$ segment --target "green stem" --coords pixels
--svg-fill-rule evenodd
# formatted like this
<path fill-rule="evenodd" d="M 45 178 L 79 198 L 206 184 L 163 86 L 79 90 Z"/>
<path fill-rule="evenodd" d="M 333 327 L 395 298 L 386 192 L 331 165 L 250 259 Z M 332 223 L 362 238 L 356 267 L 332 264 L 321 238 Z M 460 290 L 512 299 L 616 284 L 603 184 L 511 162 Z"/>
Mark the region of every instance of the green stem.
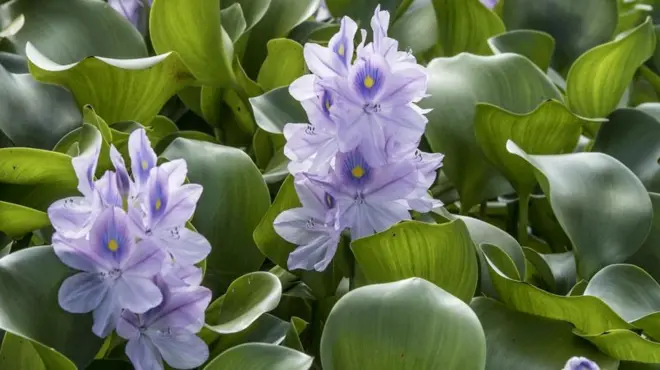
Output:
<path fill-rule="evenodd" d="M 529 193 L 519 193 L 519 203 L 518 226 L 518 240 L 520 244 L 524 246 L 528 240 L 528 233 L 527 229 L 528 225 L 528 215 L 530 195 Z"/>

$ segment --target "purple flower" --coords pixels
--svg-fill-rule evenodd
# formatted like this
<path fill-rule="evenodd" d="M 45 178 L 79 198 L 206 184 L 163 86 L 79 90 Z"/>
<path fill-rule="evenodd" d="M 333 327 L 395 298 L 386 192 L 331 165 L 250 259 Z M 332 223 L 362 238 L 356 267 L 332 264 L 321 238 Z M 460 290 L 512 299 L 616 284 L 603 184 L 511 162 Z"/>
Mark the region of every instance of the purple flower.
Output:
<path fill-rule="evenodd" d="M 482 4 L 486 6 L 487 8 L 492 9 L 495 7 L 498 1 L 499 0 L 480 0 Z"/>
<path fill-rule="evenodd" d="M 287 210 L 278 215 L 274 222 L 274 227 L 277 233 L 284 239 L 299 246 L 296 250 L 289 255 L 287 267 L 291 270 L 300 269 L 321 271 L 325 270 L 335 254 L 340 238 L 340 230 L 335 228 L 335 199 L 321 187 L 315 185 L 303 177 L 298 177 L 295 182 L 297 192 L 303 207 Z"/>
<path fill-rule="evenodd" d="M 312 183 L 320 187 L 333 197 L 336 204 L 337 224 L 339 229 L 349 228 L 353 239 L 361 238 L 384 230 L 401 221 L 410 219 L 409 208 L 404 199 L 414 190 L 416 183 L 415 166 L 408 162 L 404 161 L 375 168 L 368 164 L 359 147 L 351 152 L 338 154 L 336 159 L 335 170 L 329 177 L 308 176 Z"/>
<path fill-rule="evenodd" d="M 149 140 L 144 129 L 139 129 L 132 132 L 129 138 L 128 146 L 131 163 L 132 174 L 135 181 L 136 192 L 140 193 L 144 190 L 152 168 L 156 166 L 157 157 L 152 148 Z"/>
<path fill-rule="evenodd" d="M 208 289 L 201 287 L 189 287 L 171 290 L 165 285 L 163 303 L 143 314 L 137 314 L 127 311 L 123 312 L 117 326 L 117 333 L 122 337 L 128 340 L 126 347 L 126 352 L 136 370 L 147 370 L 164 369 L 163 360 L 173 368 L 182 369 L 191 369 L 202 365 L 208 358 L 209 353 L 207 344 L 194 334 L 200 331 L 204 323 L 204 312 L 211 299 L 211 293 Z"/>
<path fill-rule="evenodd" d="M 341 19 L 340 31 L 329 40 L 328 47 L 324 47 L 320 45 L 308 43 L 304 48 L 304 56 L 308 67 L 313 74 L 323 79 L 347 76 L 349 68 L 351 64 L 354 50 L 354 38 L 357 31 L 357 24 L 347 16 Z"/>
<path fill-rule="evenodd" d="M 600 369 L 598 365 L 592 361 L 584 357 L 572 357 L 566 364 L 563 370 L 598 370 Z"/>
<path fill-rule="evenodd" d="M 135 26 L 139 26 L 138 25 L 140 18 L 140 12 L 144 9 L 148 10 L 154 0 L 108 0 L 108 4 L 128 20 Z"/>
<path fill-rule="evenodd" d="M 102 337 L 107 336 L 114 328 L 121 309 L 127 309 L 133 312 L 143 313 L 161 303 L 162 294 L 152 279 L 161 269 L 165 255 L 159 247 L 147 240 L 137 242 L 130 231 L 128 216 L 121 208 L 111 207 L 104 210 L 96 220 L 89 233 L 89 239 L 67 239 L 55 234 L 53 241 L 54 251 L 63 263 L 81 272 L 66 279 L 60 288 L 58 296 L 60 306 L 67 311 L 74 313 L 84 313 L 93 311 L 94 321 L 93 332 Z"/>
<path fill-rule="evenodd" d="M 393 69 L 404 68 L 408 66 L 416 64 L 416 60 L 412 53 L 398 50 L 398 41 L 394 39 L 387 37 L 390 17 L 389 12 L 380 10 L 380 4 L 375 10 L 374 15 L 371 20 L 371 26 L 373 34 L 373 42 L 365 46 L 366 36 L 366 31 L 362 30 L 362 40 L 360 44 L 357 48 L 357 54 L 359 58 L 368 58 L 369 55 L 376 54 L 380 55 L 385 58 Z"/>

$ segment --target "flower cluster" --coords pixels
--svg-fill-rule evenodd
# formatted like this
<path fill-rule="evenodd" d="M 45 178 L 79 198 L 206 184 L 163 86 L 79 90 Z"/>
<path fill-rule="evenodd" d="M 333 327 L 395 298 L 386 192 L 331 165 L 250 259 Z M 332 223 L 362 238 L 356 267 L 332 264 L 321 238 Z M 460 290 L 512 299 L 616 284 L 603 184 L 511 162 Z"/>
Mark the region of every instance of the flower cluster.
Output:
<path fill-rule="evenodd" d="M 211 292 L 200 285 L 203 271 L 195 266 L 209 254 L 211 246 L 203 236 L 186 228 L 185 224 L 192 216 L 202 191 L 201 185 L 184 184 L 188 167 L 183 159 L 156 166 L 157 159 L 144 130 L 140 129 L 130 134 L 128 145 L 131 162 L 132 179 L 122 157 L 113 145 L 109 153 L 116 171 L 107 171 L 99 180 L 94 180 L 101 144 L 100 136 L 84 154 L 73 159 L 73 166 L 79 181 L 78 189 L 82 196 L 58 200 L 49 207 L 48 213 L 54 229 L 53 246 L 55 253 L 63 263 L 79 272 L 64 281 L 58 292 L 59 305 L 70 313 L 93 313 L 93 332 L 100 337 L 106 337 L 114 330 L 127 341 L 126 352 L 136 369 L 163 369 L 163 359 L 173 368 L 188 369 L 200 366 L 208 357 L 208 347 L 196 334 L 204 325 L 204 312 L 211 299 Z"/>
<path fill-rule="evenodd" d="M 598 365 L 592 361 L 584 357 L 573 357 L 568 360 L 563 370 L 598 370 L 600 369 Z"/>
<path fill-rule="evenodd" d="M 304 55 L 311 74 L 298 78 L 289 88 L 290 94 L 301 103 L 308 116 L 309 124 L 290 123 L 283 128 L 286 139 L 285 154 L 291 161 L 289 166 L 302 207 L 282 212 L 273 222 L 279 236 L 299 247 L 289 256 L 288 268 L 323 271 L 333 258 L 342 232 L 349 229 L 353 240 L 379 232 L 401 221 L 410 219 L 410 211 L 427 212 L 441 204 L 427 193 L 436 177 L 436 171 L 442 164 L 443 155 L 419 152 L 418 147 L 427 122 L 424 111 L 415 104 L 426 96 L 427 72 L 410 53 L 399 51 L 397 41 L 387 36 L 389 14 L 378 7 L 371 21 L 373 41 L 365 45 L 366 31 L 361 29 L 362 41 L 355 49 L 354 40 L 358 25 L 348 17 L 342 18 L 339 32 L 331 38 L 327 47 L 316 44 L 305 44 Z"/>

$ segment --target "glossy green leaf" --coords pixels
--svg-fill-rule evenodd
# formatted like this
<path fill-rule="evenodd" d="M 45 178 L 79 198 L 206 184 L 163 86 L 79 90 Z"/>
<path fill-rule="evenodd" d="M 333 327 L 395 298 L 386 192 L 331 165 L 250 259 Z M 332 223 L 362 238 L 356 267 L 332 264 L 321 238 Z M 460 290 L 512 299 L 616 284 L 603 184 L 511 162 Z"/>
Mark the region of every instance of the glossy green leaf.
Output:
<path fill-rule="evenodd" d="M 91 103 L 98 115 L 108 122 L 130 121 L 145 122 L 156 116 L 168 99 L 192 81 L 190 73 L 176 53 L 169 53 L 142 59 L 124 60 L 93 57 L 68 65 L 60 65 L 48 59 L 29 43 L 27 53 L 30 63 L 30 71 L 37 80 L 63 86 L 71 90 L 80 108 Z"/>
<path fill-rule="evenodd" d="M 25 16 L 25 23 L 18 32 L 7 38 L 19 54 L 25 55 L 25 48 L 28 41 L 33 44 L 49 58 L 60 64 L 74 63 L 91 55 L 104 57 L 125 59 L 147 57 L 147 51 L 142 36 L 129 22 L 103 1 L 95 0 L 16 0 L 0 5 L 0 30 L 4 28 L 19 15 Z"/>
<path fill-rule="evenodd" d="M 207 272 L 205 278 L 205 285 L 211 288 L 216 294 L 224 291 L 234 279 L 246 273 L 258 270 L 265 258 L 255 245 L 251 235 L 270 205 L 269 192 L 259 171 L 247 154 L 238 149 L 195 140 L 176 138 L 161 155 L 168 160 L 182 158 L 186 160 L 188 167 L 188 178 L 191 183 L 201 184 L 204 188 L 192 221 L 197 230 L 209 240 L 213 248 L 207 259 Z"/>
<path fill-rule="evenodd" d="M 488 39 L 493 36 L 505 32 L 505 26 L 500 18 L 477 0 L 433 0 L 439 35 L 438 43 L 439 55 L 450 57 L 465 52 L 482 55 L 490 55 L 491 51 L 488 45 Z"/>
<path fill-rule="evenodd" d="M 552 66 L 564 76 L 574 61 L 586 51 L 609 40 L 613 35 L 618 21 L 617 0 L 582 0 L 578 1 L 556 0 L 507 0 L 502 2 L 501 14 L 507 30 L 529 29 L 543 31 L 551 35 L 557 41 Z"/>
<path fill-rule="evenodd" d="M 548 98 L 561 100 L 561 94 L 548 78 L 534 64 L 524 57 L 513 54 L 505 54 L 487 57 L 462 54 L 452 58 L 437 58 L 427 66 L 430 77 L 427 93 L 432 96 L 421 101 L 420 106 L 434 109 L 426 116 L 430 119 L 426 129 L 426 136 L 432 151 L 446 154 L 443 170 L 460 195 L 462 208 L 466 211 L 482 201 L 510 191 L 509 185 L 488 162 L 478 146 L 474 131 L 473 123 L 476 111 L 476 103 L 481 102 L 489 103 L 515 113 L 528 113 Z"/>
<path fill-rule="evenodd" d="M 402 0 L 362 0 L 358 2 L 347 0 L 326 0 L 327 7 L 333 17 L 337 17 L 348 16 L 355 20 L 363 28 L 368 28 L 376 6 L 380 5 L 382 10 L 389 11 L 393 19 L 395 12 L 400 4 L 405 2 Z"/>
<path fill-rule="evenodd" d="M 239 4 L 241 6 L 246 23 L 246 31 L 251 29 L 254 25 L 260 21 L 266 13 L 270 5 L 271 0 L 222 0 L 221 4 L 223 8 L 230 7 L 235 4 Z"/>
<path fill-rule="evenodd" d="M 656 193 L 649 193 L 653 209 L 653 221 L 651 229 L 647 238 L 637 252 L 626 261 L 626 263 L 634 264 L 642 268 L 652 276 L 656 281 L 660 280 L 660 250 L 657 245 L 660 245 L 660 194 Z"/>
<path fill-rule="evenodd" d="M 0 232 L 4 233 L 11 237 L 17 237 L 22 236 L 31 231 L 50 226 L 50 221 L 46 213 L 20 205 L 0 201 Z"/>
<path fill-rule="evenodd" d="M 574 256 L 572 252 L 568 252 L 552 254 L 541 254 L 530 248 L 525 248 L 524 252 L 527 259 L 535 268 L 540 275 L 543 281 L 552 293 L 561 295 L 566 294 L 576 285 L 576 265 Z"/>
<path fill-rule="evenodd" d="M 437 21 L 432 1 L 428 0 L 415 0 L 410 8 L 397 19 L 393 23 L 388 33 L 390 36 L 398 41 L 400 50 L 411 50 L 415 54 L 422 53 L 432 48 L 438 43 L 439 35 Z"/>
<path fill-rule="evenodd" d="M 0 259 L 0 296 L 13 298 L 0 300 L 0 328 L 6 331 L 37 342 L 46 347 L 50 347 L 66 356 L 80 368 L 84 368 L 91 361 L 101 347 L 102 340 L 91 332 L 92 320 L 91 315 L 71 314 L 62 310 L 58 304 L 57 293 L 62 281 L 70 275 L 71 271 L 58 260 L 51 247 L 42 247 L 33 247 L 16 252 Z M 50 351 L 48 349 L 35 345 L 36 351 Z M 58 357 L 52 354 L 48 356 Z"/>
<path fill-rule="evenodd" d="M 254 97 L 249 99 L 251 105 L 254 112 L 255 121 L 260 128 L 267 132 L 275 134 L 282 134 L 284 126 L 288 123 L 304 123 L 308 122 L 307 116 L 300 103 L 291 96 L 288 91 L 288 86 L 275 89 L 260 96 Z"/>
<path fill-rule="evenodd" d="M 234 44 L 245 31 L 247 26 L 242 9 L 240 3 L 235 3 L 221 11 L 221 20 L 222 26 L 225 30 Z"/>
<path fill-rule="evenodd" d="M 267 44 L 269 40 L 284 37 L 294 28 L 314 14 L 320 4 L 320 0 L 279 0 L 277 1 L 271 1 L 267 11 L 259 22 L 254 27 L 247 42 L 246 53 L 242 61 L 248 76 L 256 77 L 261 66 L 267 54 Z"/>
<path fill-rule="evenodd" d="M 485 256 L 491 278 L 501 301 L 508 307 L 520 312 L 571 323 L 579 330 L 584 333 L 600 334 L 606 331 L 614 329 L 632 329 L 633 327 L 620 317 L 600 299 L 590 296 L 563 296 L 552 294 L 527 283 L 509 277 L 507 273 L 514 267 L 513 263 L 506 253 L 499 248 L 489 244 L 482 244 L 481 248 Z"/>
<path fill-rule="evenodd" d="M 67 155 L 59 153 L 36 149 L 24 148 L 2 148 L 0 151 L 0 183 L 4 183 L 26 185 L 45 183 L 57 183 L 63 186 L 67 186 L 76 189 L 78 181 L 71 163 L 71 157 Z M 48 163 L 48 166 L 43 166 L 44 163 Z"/>
<path fill-rule="evenodd" d="M 277 317 L 267 313 L 265 313 L 260 316 L 246 328 L 239 332 L 220 335 L 218 340 L 214 344 L 210 358 L 238 345 L 246 343 L 266 343 L 279 345 L 284 341 L 291 324 Z"/>
<path fill-rule="evenodd" d="M 238 370 L 308 370 L 311 366 L 313 362 L 313 358 L 303 353 L 288 348 L 270 344 L 258 343 L 247 343 L 228 350 L 210 362 L 203 370 L 223 370 L 227 369 Z"/>
<path fill-rule="evenodd" d="M 303 47 L 296 42 L 288 39 L 275 39 L 269 41 L 267 45 L 268 54 L 260 69 L 257 81 L 267 92 L 279 87 L 287 86 L 305 73 L 306 69 L 303 54 Z"/>
<path fill-rule="evenodd" d="M 660 343 L 654 342 L 644 338 L 629 330 L 617 329 L 606 332 L 600 335 L 586 335 L 575 333 L 595 344 L 602 352 L 614 358 L 621 360 L 648 363 L 660 364 Z"/>
<path fill-rule="evenodd" d="M 244 275 L 232 282 L 224 296 L 210 305 L 207 315 L 207 328 L 219 334 L 228 334 L 241 332 L 247 328 L 263 314 L 272 310 L 278 305 L 282 292 L 282 285 L 278 278 L 271 273 L 258 271 Z"/>
<path fill-rule="evenodd" d="M 0 101 L 3 107 L 0 111 L 0 135 L 4 134 L 15 146 L 33 147 L 43 149 L 51 149 L 61 137 L 76 127 L 80 125 L 81 119 L 80 113 L 73 98 L 69 92 L 60 87 L 38 83 L 30 74 L 14 74 L 0 65 Z"/>
<path fill-rule="evenodd" d="M 484 334 L 477 317 L 467 304 L 428 281 L 418 278 L 412 278 L 396 282 L 364 286 L 348 293 L 335 304 L 326 322 L 321 341 L 321 359 L 324 370 L 384 370 L 388 369 L 405 370 L 428 370 L 441 368 L 475 370 L 484 369 L 486 358 L 486 346 Z"/>
<path fill-rule="evenodd" d="M 510 152 L 519 156 L 536 168 L 535 174 L 544 192 L 548 197 L 553 210 L 560 224 L 572 242 L 576 254 L 578 275 L 586 280 L 602 268 L 610 264 L 623 262 L 637 251 L 645 239 L 651 226 L 652 216 L 651 201 L 643 185 L 635 175 L 619 161 L 602 153 L 580 153 L 561 155 L 528 155 L 514 143 L 509 141 L 506 146 Z M 625 200 L 615 194 L 626 194 Z"/>
<path fill-rule="evenodd" d="M 625 90 L 630 83 L 637 69 L 648 59 L 652 56 L 656 45 L 655 33 L 650 17 L 645 22 L 616 40 L 591 49 L 575 61 L 568 74 L 566 91 L 568 106 L 577 114 L 587 117 L 606 117 L 616 108 Z"/>
<path fill-rule="evenodd" d="M 543 71 L 547 71 L 550 66 L 551 61 L 555 47 L 555 42 L 553 37 L 546 32 L 524 29 L 522 30 L 514 30 L 491 37 L 488 41 L 488 43 L 492 51 L 497 54 L 506 53 L 516 53 L 525 56 L 533 62 Z"/>
<path fill-rule="evenodd" d="M 465 223 L 459 219 L 443 224 L 429 224 L 418 222 L 404 222 L 372 236 L 355 240 L 351 247 L 356 260 L 369 284 L 392 282 L 413 277 L 419 277 L 435 284 L 447 292 L 468 303 L 474 295 L 478 277 L 478 267 L 476 251 Z"/>
<path fill-rule="evenodd" d="M 572 152 L 576 145 L 581 132 L 581 119 L 573 114 L 561 102 L 550 100 L 538 106 L 533 112 L 525 114 L 516 114 L 489 104 L 478 104 L 475 115 L 474 124 L 477 142 L 487 158 L 498 170 L 502 172 L 520 195 L 525 196 L 530 195 L 536 184 L 533 167 L 519 157 L 508 152 L 506 148 L 506 140 L 512 140 L 528 153 L 533 154 L 560 154 Z"/>
<path fill-rule="evenodd" d="M 77 370 L 75 364 L 58 352 L 41 344 L 10 333 L 6 333 L 3 339 L 0 351 L 0 368 L 5 369 L 53 370 Z"/>
<path fill-rule="evenodd" d="M 574 356 L 586 357 L 597 363 L 602 370 L 617 370 L 619 362 L 599 352 L 597 348 L 572 333 L 570 324 L 547 319 L 510 310 L 500 303 L 489 298 L 477 297 L 470 305 L 479 318 L 485 332 L 487 343 L 487 353 L 486 370 L 528 370 L 533 363 L 534 370 L 555 370 L 562 369 L 568 359 Z"/>
<path fill-rule="evenodd" d="M 597 297 L 604 301 L 621 317 L 635 326 L 641 329 L 648 335 L 656 339 L 660 338 L 660 285 L 645 271 L 635 265 L 618 264 L 608 266 L 598 272 L 589 282 L 584 294 Z"/>
<path fill-rule="evenodd" d="M 660 166 L 658 166 L 658 158 L 660 158 L 660 121 L 641 109 L 659 107 L 658 103 L 642 104 L 638 109 L 625 108 L 617 109 L 608 118 L 608 122 L 604 123 L 599 131 L 592 150 L 607 154 L 619 160 L 638 176 L 646 188 L 650 191 L 660 191 Z"/>
<path fill-rule="evenodd" d="M 232 65 L 233 51 L 233 45 L 227 33 L 221 26 L 221 17 L 220 0 L 204 1 L 170 0 L 155 0 L 151 8 L 149 29 L 151 38 L 155 51 L 160 54 L 174 51 L 180 55 L 185 64 L 196 78 L 206 84 L 219 87 L 229 86 L 234 80 Z"/>

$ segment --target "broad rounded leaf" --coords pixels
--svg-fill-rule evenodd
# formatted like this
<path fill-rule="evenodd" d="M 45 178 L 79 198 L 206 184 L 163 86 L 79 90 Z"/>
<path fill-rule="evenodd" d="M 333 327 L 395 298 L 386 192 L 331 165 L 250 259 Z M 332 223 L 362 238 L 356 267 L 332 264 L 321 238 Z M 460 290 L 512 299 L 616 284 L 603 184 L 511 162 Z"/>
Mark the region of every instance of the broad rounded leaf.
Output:
<path fill-rule="evenodd" d="M 26 50 L 30 63 L 30 71 L 37 80 L 63 86 L 71 90 L 80 108 L 88 104 L 92 105 L 98 115 L 108 122 L 130 121 L 145 122 L 156 116 L 167 100 L 177 92 L 192 82 L 192 76 L 176 53 L 169 53 L 147 58 L 125 60 L 96 57 L 87 58 L 79 62 L 67 65 L 60 65 L 50 60 L 39 52 L 32 44 L 28 44 Z"/>
<path fill-rule="evenodd" d="M 660 191 L 660 167 L 657 162 L 660 157 L 660 122 L 655 118 L 639 108 L 651 108 L 660 107 L 658 103 L 641 104 L 638 109 L 626 108 L 616 109 L 608 118 L 608 122 L 603 123 L 599 131 L 592 150 L 607 154 L 619 160 L 638 176 L 642 182 L 649 191 Z"/>
<path fill-rule="evenodd" d="M 227 369 L 238 370 L 308 370 L 311 366 L 313 362 L 313 358 L 303 353 L 288 348 L 270 344 L 258 343 L 248 343 L 230 349 L 225 352 L 210 362 L 203 370 L 223 370 Z"/>
<path fill-rule="evenodd" d="M 77 370 L 76 365 L 67 358 L 58 352 L 39 343 L 10 333 L 5 333 L 0 351 L 0 368 L 5 369 L 53 370 Z"/>
<path fill-rule="evenodd" d="M 321 362 L 325 370 L 432 370 L 444 368 L 449 369 L 481 370 L 485 368 L 486 352 L 485 336 L 477 317 L 468 305 L 428 281 L 418 278 L 412 278 L 396 282 L 364 286 L 352 291 L 342 297 L 334 306 L 326 322 L 321 340 Z"/>
<path fill-rule="evenodd" d="M 176 138 L 161 155 L 165 158 L 171 160 L 182 158 L 186 160 L 188 167 L 188 178 L 191 183 L 202 184 L 204 190 L 198 204 L 192 223 L 198 231 L 208 239 L 213 248 L 207 259 L 206 285 L 212 289 L 216 294 L 224 291 L 234 279 L 246 273 L 258 270 L 265 258 L 254 244 L 252 236 L 253 231 L 269 207 L 270 201 L 268 189 L 259 171 L 247 154 L 238 149 L 190 139 Z"/>
<path fill-rule="evenodd" d="M 235 43 L 239 38 L 246 30 L 246 23 L 242 9 L 240 3 L 235 3 L 230 6 L 226 8 L 221 10 L 221 20 L 222 26 L 225 30 L 233 43 Z"/>
<path fill-rule="evenodd" d="M 0 300 L 0 329 L 29 339 L 56 350 L 69 358 L 80 368 L 84 368 L 94 357 L 102 345 L 102 340 L 92 333 L 92 315 L 69 314 L 59 307 L 57 297 L 59 286 L 72 272 L 58 260 L 51 247 L 42 247 L 33 247 L 16 252 L 0 259 L 0 296 L 13 298 Z"/>
<path fill-rule="evenodd" d="M 506 140 L 512 140 L 528 153 L 533 154 L 559 154 L 572 152 L 576 145 L 581 132 L 581 119 L 573 114 L 561 103 L 552 99 L 542 104 L 533 111 L 527 114 L 516 114 L 489 104 L 478 104 L 474 121 L 475 131 L 477 142 L 487 158 L 498 170 L 502 172 L 521 196 L 530 194 L 536 184 L 533 167 L 520 158 L 506 151 Z"/>
<path fill-rule="evenodd" d="M 231 283 L 224 296 L 210 306 L 207 316 L 207 328 L 219 334 L 237 333 L 247 328 L 263 314 L 272 310 L 279 304 L 282 291 L 282 285 L 276 276 L 267 272 L 254 272 L 242 276 Z"/>
<path fill-rule="evenodd" d="M 413 277 L 419 277 L 435 284 L 447 292 L 468 303 L 474 295 L 478 278 L 478 266 L 476 252 L 465 223 L 458 219 L 444 224 L 429 224 L 418 222 L 405 222 L 394 226 L 385 231 L 353 242 L 351 248 L 366 280 L 369 284 L 392 282 Z"/>
<path fill-rule="evenodd" d="M 411 50 L 415 54 L 425 52 L 433 47 L 438 43 L 439 37 L 439 33 L 434 9 L 432 1 L 428 0 L 418 0 L 413 3 L 419 3 L 419 6 L 412 6 L 404 13 L 399 18 L 395 20 L 389 32 L 390 37 L 396 39 L 399 43 L 399 49 L 404 50 Z"/>
<path fill-rule="evenodd" d="M 295 41 L 284 38 L 271 40 L 267 43 L 268 55 L 260 69 L 257 81 L 264 89 L 265 91 L 269 91 L 279 87 L 287 86 L 305 73 L 306 69 L 303 54 L 303 47 Z"/>
<path fill-rule="evenodd" d="M 617 361 L 599 352 L 597 348 L 572 333 L 570 324 L 547 319 L 510 310 L 500 303 L 489 298 L 477 297 L 470 305 L 479 318 L 484 330 L 487 341 L 487 370 L 528 370 L 532 364 L 535 370 L 555 370 L 562 369 L 568 359 L 574 356 L 580 356 L 588 358 L 597 363 L 601 370 L 615 370 L 619 367 Z"/>
<path fill-rule="evenodd" d="M 13 0 L 0 5 L 0 31 L 19 15 L 23 15 L 25 19 L 23 27 L 14 34 L 7 37 L 19 54 L 25 55 L 26 43 L 31 42 L 49 58 L 60 64 L 66 64 L 76 62 L 91 55 L 104 57 L 125 59 L 147 57 L 147 52 L 143 38 L 131 24 L 105 2 L 98 0 Z"/>
<path fill-rule="evenodd" d="M 16 204 L 0 201 L 0 231 L 11 237 L 19 237 L 24 235 L 31 231 L 43 228 L 50 225 L 50 221 L 47 214 L 43 212 Z"/>
<path fill-rule="evenodd" d="M 502 2 L 501 14 L 507 30 L 529 29 L 547 32 L 556 40 L 556 46 L 552 66 L 564 75 L 568 72 L 571 65 L 578 57 L 591 48 L 607 41 L 613 36 L 618 20 L 617 4 L 618 0 L 582 0 L 578 1 L 566 0 L 507 0 Z"/>
<path fill-rule="evenodd" d="M 656 46 L 655 33 L 650 16 L 646 22 L 627 33 L 622 37 L 609 43 L 601 45 L 590 50 L 577 59 L 568 73 L 566 90 L 568 106 L 579 115 L 587 117 L 604 117 L 611 113 L 617 106 L 625 90 L 630 83 L 637 69 L 648 59 L 652 56 Z"/>
<path fill-rule="evenodd" d="M 44 150 L 25 148 L 2 148 L 0 151 L 0 183 L 27 185 L 45 183 L 55 183 L 75 189 L 78 183 L 77 178 L 73 169 L 70 156 L 63 154 Z M 48 163 L 48 166 L 44 166 L 43 163 Z"/>
<path fill-rule="evenodd" d="M 161 54 L 173 51 L 177 52 L 195 77 L 206 84 L 219 87 L 227 87 L 234 79 L 232 66 L 233 48 L 231 40 L 221 25 L 221 17 L 220 0 L 200 1 L 178 0 L 154 0 L 151 10 L 149 27 L 151 39 L 156 52 Z"/>
<path fill-rule="evenodd" d="M 547 71 L 550 66 L 551 60 L 555 47 L 555 40 L 551 35 L 545 32 L 526 29 L 514 30 L 491 37 L 488 41 L 488 43 L 493 52 L 497 54 L 504 53 L 516 53 L 525 56 L 533 62 L 543 71 Z"/>
<path fill-rule="evenodd" d="M 660 280 L 660 248 L 657 247 L 660 245 L 660 194 L 656 193 L 649 193 L 653 209 L 653 221 L 651 229 L 647 238 L 637 252 L 626 261 L 626 263 L 634 264 L 641 267 L 651 275 L 656 281 Z"/>
<path fill-rule="evenodd" d="M 306 123 L 308 120 L 307 116 L 300 103 L 291 97 L 288 91 L 288 86 L 277 88 L 262 95 L 248 99 L 254 112 L 255 121 L 260 128 L 267 132 L 275 134 L 282 134 L 284 126 L 288 123 Z"/>
<path fill-rule="evenodd" d="M 423 100 L 420 104 L 423 108 L 434 109 L 426 116 L 430 119 L 426 129 L 426 137 L 433 151 L 446 154 L 443 170 L 460 194 L 462 207 L 466 210 L 486 199 L 494 197 L 511 190 L 506 182 L 487 161 L 477 144 L 473 124 L 477 102 L 489 103 L 515 113 L 528 113 L 548 98 L 561 100 L 561 94 L 548 78 L 534 64 L 524 57 L 513 54 L 504 54 L 488 57 L 484 57 L 467 54 L 461 54 L 455 57 L 434 59 L 428 66 L 430 78 L 427 93 L 432 96 Z"/>
<path fill-rule="evenodd" d="M 581 278 L 589 279 L 600 269 L 610 264 L 622 262 L 634 254 L 645 240 L 651 226 L 652 218 L 652 208 L 650 198 L 643 185 L 635 175 L 619 161 L 602 153 L 580 153 L 560 155 L 528 155 L 510 140 L 506 146 L 510 152 L 519 156 L 536 168 L 535 174 L 544 192 L 547 196 L 558 221 L 572 242 L 576 254 L 578 274 Z"/>
<path fill-rule="evenodd" d="M 576 285 L 576 267 L 574 255 L 571 251 L 562 253 L 544 254 L 538 252 L 530 248 L 525 248 L 524 251 L 526 258 L 540 276 L 543 282 L 548 288 L 550 292 L 557 294 L 566 294 Z"/>
<path fill-rule="evenodd" d="M 493 36 L 505 32 L 505 27 L 500 18 L 477 0 L 433 0 L 439 36 L 438 42 L 439 56 L 453 56 L 465 52 L 483 55 L 490 55 L 491 51 L 488 45 L 488 39 Z"/>

